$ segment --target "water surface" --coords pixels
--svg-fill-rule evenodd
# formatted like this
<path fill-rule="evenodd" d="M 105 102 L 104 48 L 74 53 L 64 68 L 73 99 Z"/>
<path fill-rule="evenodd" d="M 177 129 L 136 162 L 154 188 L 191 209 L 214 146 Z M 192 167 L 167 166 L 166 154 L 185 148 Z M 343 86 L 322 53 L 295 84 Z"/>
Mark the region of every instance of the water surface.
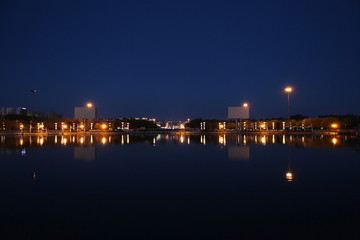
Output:
<path fill-rule="evenodd" d="M 0 199 L 0 238 L 5 239 L 36 239 L 40 237 L 51 239 L 121 239 L 135 238 L 146 239 L 187 239 L 191 238 L 204 239 L 360 239 L 360 233 L 360 190 L 360 154 L 358 141 L 347 136 L 252 135 L 125 135 L 71 136 L 0 136 L 0 184 L 2 195 Z"/>

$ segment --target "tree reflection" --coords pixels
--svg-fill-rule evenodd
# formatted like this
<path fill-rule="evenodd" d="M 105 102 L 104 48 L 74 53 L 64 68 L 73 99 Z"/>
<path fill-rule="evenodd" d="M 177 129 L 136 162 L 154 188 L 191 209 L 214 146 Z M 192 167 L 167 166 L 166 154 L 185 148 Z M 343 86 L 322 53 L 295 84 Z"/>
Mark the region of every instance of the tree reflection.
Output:
<path fill-rule="evenodd" d="M 170 142 L 178 144 L 191 145 L 189 144 L 218 145 L 225 148 L 229 146 L 242 144 L 245 145 L 251 145 L 256 144 L 265 146 L 267 145 L 282 144 L 300 147 L 354 147 L 357 143 L 356 139 L 350 138 L 346 136 L 320 135 L 296 135 L 256 134 L 225 134 L 220 134 L 134 134 L 126 134 L 112 135 L 108 134 L 100 135 L 77 134 L 73 135 L 57 135 L 53 136 L 49 135 L 29 136 L 24 135 L 18 136 L 1 136 L 0 141 L 0 149 L 22 148 L 59 145 L 65 146 L 72 145 L 90 145 L 94 144 L 107 145 L 124 145 L 144 143 L 156 146 Z"/>

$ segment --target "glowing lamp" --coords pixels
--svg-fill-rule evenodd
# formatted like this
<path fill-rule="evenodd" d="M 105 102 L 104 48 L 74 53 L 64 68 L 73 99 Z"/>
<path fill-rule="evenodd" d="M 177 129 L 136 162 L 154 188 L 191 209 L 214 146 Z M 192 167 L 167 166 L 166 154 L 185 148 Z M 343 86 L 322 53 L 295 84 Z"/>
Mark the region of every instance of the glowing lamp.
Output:
<path fill-rule="evenodd" d="M 286 174 L 286 178 L 288 182 L 289 180 L 289 182 L 293 180 L 293 175 L 289 170 Z"/>
<path fill-rule="evenodd" d="M 283 90 L 286 91 L 284 92 L 291 93 L 293 89 L 291 88 L 293 87 L 287 87 Z"/>

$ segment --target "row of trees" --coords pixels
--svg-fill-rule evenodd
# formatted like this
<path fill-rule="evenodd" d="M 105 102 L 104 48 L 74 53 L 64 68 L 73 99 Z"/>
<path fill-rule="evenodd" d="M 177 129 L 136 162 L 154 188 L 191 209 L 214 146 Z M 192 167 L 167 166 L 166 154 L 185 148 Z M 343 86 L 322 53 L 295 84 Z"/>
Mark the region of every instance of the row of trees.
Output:
<path fill-rule="evenodd" d="M 354 129 L 360 126 L 360 116 L 354 115 L 324 115 L 313 118 L 298 114 L 291 116 L 290 120 L 282 118 L 262 119 L 252 119 L 244 120 L 238 123 L 237 128 L 234 120 L 219 120 L 215 119 L 209 120 L 205 120 L 201 118 L 194 119 L 186 123 L 185 127 L 189 129 L 213 130 L 222 129 L 226 129 L 265 130 L 279 130 L 283 129 L 300 130 L 321 129 L 325 130 L 333 128 L 340 129 Z M 21 130 L 25 131 L 29 130 L 31 125 L 33 130 L 63 130 L 81 131 L 84 130 L 108 130 L 113 131 L 131 129 L 142 129 L 147 130 L 160 128 L 155 122 L 147 120 L 128 118 L 108 119 L 104 120 L 93 119 L 89 119 L 85 121 L 83 119 L 63 118 L 56 119 L 40 118 L 33 118 L 28 116 L 18 115 L 8 115 L 0 118 L 0 130 L 4 131 L 9 130 Z"/>
<path fill-rule="evenodd" d="M 360 126 L 360 116 L 354 115 L 324 115 L 312 118 L 299 114 L 290 117 L 290 120 L 283 118 L 259 119 L 253 119 L 243 120 L 238 123 L 237 129 L 258 130 L 264 130 L 262 129 L 272 130 L 270 129 L 278 130 L 285 129 L 299 130 L 321 129 L 319 130 L 336 129 L 354 129 Z M 211 130 L 224 128 L 229 129 L 236 129 L 236 124 L 234 120 L 218 120 L 214 119 L 210 120 L 205 120 L 201 118 L 197 118 L 192 120 L 184 126 L 188 128 L 207 130 Z"/>
<path fill-rule="evenodd" d="M 17 130 L 30 131 L 30 124 L 32 130 L 35 131 L 55 130 L 73 131 L 96 130 L 101 130 L 112 131 L 130 129 L 155 129 L 159 128 L 155 122 L 146 120 L 141 120 L 129 118 L 115 119 L 91 119 L 83 120 L 85 119 L 62 118 L 57 119 L 39 118 L 20 115 L 15 115 L 11 114 L 0 118 L 0 130 L 4 131 L 13 130 Z"/>

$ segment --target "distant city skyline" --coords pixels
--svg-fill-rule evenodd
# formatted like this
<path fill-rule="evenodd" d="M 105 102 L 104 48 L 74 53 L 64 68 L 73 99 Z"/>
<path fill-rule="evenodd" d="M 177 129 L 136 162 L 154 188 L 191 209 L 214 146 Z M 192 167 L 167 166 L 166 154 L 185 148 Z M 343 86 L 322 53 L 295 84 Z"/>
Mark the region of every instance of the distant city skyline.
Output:
<path fill-rule="evenodd" d="M 360 114 L 360 4 L 356 1 L 234 1 L 230 2 L 216 1 L 194 1 L 188 2 L 154 1 L 105 2 L 99 1 L 44 1 L 32 2 L 22 0 L 2 2 L 0 12 L 0 73 L 1 84 L 0 106 L 25 106 L 31 111 L 33 100 L 36 111 L 54 111 L 72 118 L 74 107 L 91 102 L 98 108 L 98 117 L 147 117 L 166 120 L 202 118 L 227 118 L 227 106 L 240 106 L 245 102 L 249 103 L 250 118 L 287 117 L 288 111 L 287 94 L 283 91 L 286 86 L 292 86 L 290 115 L 303 114 L 312 117 L 324 114 Z M 29 91 L 36 89 L 36 94 Z"/>

